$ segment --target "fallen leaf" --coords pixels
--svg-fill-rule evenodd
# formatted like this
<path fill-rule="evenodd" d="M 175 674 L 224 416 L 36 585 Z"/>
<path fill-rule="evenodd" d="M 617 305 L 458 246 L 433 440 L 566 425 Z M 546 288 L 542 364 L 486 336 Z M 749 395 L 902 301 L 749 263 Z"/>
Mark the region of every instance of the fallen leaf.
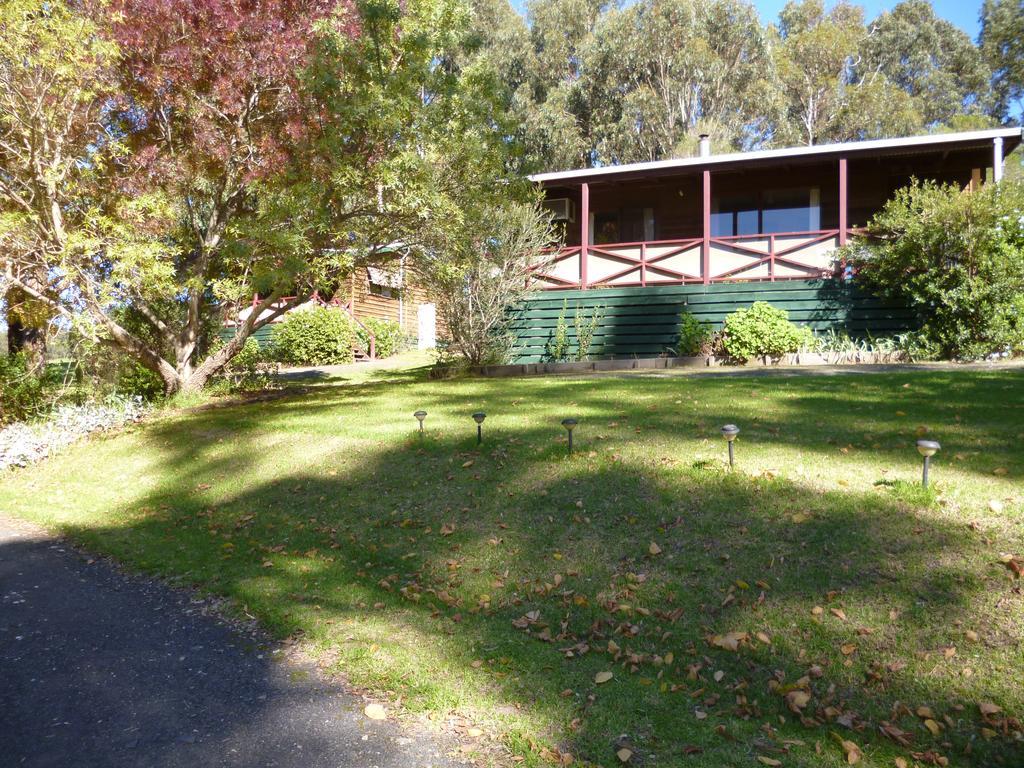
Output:
<path fill-rule="evenodd" d="M 841 620 L 845 622 L 847 618 L 845 613 L 842 609 L 836 608 L 830 608 L 830 612 L 835 616 Z"/>
<path fill-rule="evenodd" d="M 462 468 L 469 468 L 473 466 L 475 462 L 475 460 L 471 459 L 462 464 Z"/>
<path fill-rule="evenodd" d="M 740 643 L 748 639 L 748 633 L 744 632 L 730 632 L 723 635 L 717 635 L 709 638 L 709 643 L 714 646 L 728 650 L 737 651 Z"/>
<path fill-rule="evenodd" d="M 779 760 L 771 758 L 764 756 L 758 756 L 758 761 L 764 765 L 769 766 L 780 766 L 783 764 Z"/>
<path fill-rule="evenodd" d="M 857 647 L 854 643 L 846 643 L 842 645 L 841 644 L 840 649 L 842 654 L 848 656 L 852 654 L 856 651 Z"/>
<path fill-rule="evenodd" d="M 990 702 L 981 702 L 978 706 L 982 715 L 987 717 L 1002 712 L 1002 708 Z"/>
<path fill-rule="evenodd" d="M 660 554 L 662 550 L 657 543 L 651 542 L 649 546 L 648 550 L 651 556 L 656 556 Z"/>
<path fill-rule="evenodd" d="M 938 737 L 941 733 L 942 729 L 938 722 L 934 720 L 929 718 L 924 720 L 924 724 L 927 729 L 931 732 L 934 737 Z"/>
<path fill-rule="evenodd" d="M 1008 474 L 1008 469 L 1005 467 L 999 467 L 993 470 L 993 474 L 999 476 L 1004 476 Z"/>
<path fill-rule="evenodd" d="M 1004 507 L 1003 503 L 999 500 L 995 499 L 990 500 L 988 505 L 990 510 L 994 513 L 1000 513 L 1003 511 Z"/>
<path fill-rule="evenodd" d="M 909 768 L 909 765 L 905 758 L 899 757 L 894 758 L 895 768 Z"/>
<path fill-rule="evenodd" d="M 596 674 L 593 681 L 597 684 L 601 684 L 605 683 L 609 681 L 613 678 L 613 673 L 609 671 L 603 671 Z"/>
<path fill-rule="evenodd" d="M 387 716 L 385 708 L 381 705 L 377 703 L 368 704 L 364 709 L 364 713 L 367 718 L 374 720 L 385 720 Z"/>
<path fill-rule="evenodd" d="M 847 764 L 851 765 L 859 763 L 863 755 L 858 745 L 850 740 L 844 739 L 838 734 L 833 731 L 832 736 L 840 745 L 845 754 Z"/>
<path fill-rule="evenodd" d="M 916 708 L 915 713 L 918 717 L 925 719 L 934 719 L 935 715 L 933 711 L 930 707 L 924 706 L 920 706 Z"/>
<path fill-rule="evenodd" d="M 624 763 L 628 762 L 631 758 L 633 754 L 631 750 L 625 747 L 623 747 L 616 751 L 616 755 L 620 761 Z"/>
<path fill-rule="evenodd" d="M 804 707 L 806 707 L 811 698 L 810 693 L 800 690 L 789 691 L 785 696 L 785 700 L 790 710 L 797 714 L 801 713 Z"/>

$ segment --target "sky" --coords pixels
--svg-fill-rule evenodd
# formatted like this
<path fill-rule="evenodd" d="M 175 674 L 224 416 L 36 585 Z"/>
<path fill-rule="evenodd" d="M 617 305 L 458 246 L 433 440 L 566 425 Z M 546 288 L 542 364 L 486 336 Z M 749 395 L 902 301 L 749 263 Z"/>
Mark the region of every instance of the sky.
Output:
<path fill-rule="evenodd" d="M 937 16 L 947 19 L 964 30 L 972 39 L 976 39 L 980 28 L 979 17 L 982 0 L 931 0 Z M 865 7 L 865 18 L 870 20 L 897 4 L 896 0 L 854 0 L 855 4 Z M 775 20 L 779 12 L 786 4 L 787 0 L 752 0 L 758 9 L 763 21 Z"/>
<path fill-rule="evenodd" d="M 979 30 L 979 16 L 982 0 L 931 0 L 938 16 L 945 18 L 964 30 L 971 38 L 976 40 Z M 779 12 L 785 5 L 788 0 L 753 0 L 754 5 L 758 8 L 763 22 L 776 20 Z M 890 9 L 897 4 L 897 0 L 853 0 L 865 8 L 865 16 L 869 21 L 884 11 Z M 512 0 L 513 5 L 521 12 L 525 12 L 526 0 Z"/>

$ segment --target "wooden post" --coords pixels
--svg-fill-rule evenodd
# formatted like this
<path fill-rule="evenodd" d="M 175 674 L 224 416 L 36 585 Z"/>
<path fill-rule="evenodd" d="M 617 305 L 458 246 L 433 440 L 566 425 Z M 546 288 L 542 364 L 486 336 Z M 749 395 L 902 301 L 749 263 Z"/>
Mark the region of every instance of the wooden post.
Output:
<path fill-rule="evenodd" d="M 589 237 L 589 221 L 590 217 L 589 202 L 589 184 L 584 181 L 581 185 L 581 221 L 580 225 L 581 239 L 579 274 L 580 287 L 587 290 L 588 284 L 587 268 Z"/>
<path fill-rule="evenodd" d="M 702 278 L 705 285 L 710 284 L 711 206 L 711 189 L 710 170 L 706 168 L 703 172 L 702 187 L 702 222 L 703 232 L 702 255 Z"/>
<path fill-rule="evenodd" d="M 841 157 L 839 160 L 839 245 L 844 247 L 847 243 L 848 225 L 848 188 L 847 165 L 847 158 Z"/>
<path fill-rule="evenodd" d="M 640 278 L 642 287 L 646 287 L 646 263 L 647 257 L 646 252 L 647 242 L 641 242 L 640 251 Z"/>
<path fill-rule="evenodd" d="M 1003 137 L 996 137 L 993 141 L 993 182 L 997 184 L 1003 179 Z"/>

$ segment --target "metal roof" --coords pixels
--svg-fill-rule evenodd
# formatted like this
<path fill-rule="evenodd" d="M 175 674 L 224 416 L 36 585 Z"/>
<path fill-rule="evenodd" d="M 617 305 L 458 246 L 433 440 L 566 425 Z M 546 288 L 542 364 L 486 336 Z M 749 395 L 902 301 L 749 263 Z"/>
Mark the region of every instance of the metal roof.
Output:
<path fill-rule="evenodd" d="M 1022 128 L 999 128 L 964 132 L 926 135 L 889 139 L 837 143 L 682 158 L 534 174 L 529 179 L 540 184 L 554 185 L 559 182 L 582 181 L 628 175 L 640 176 L 651 173 L 729 165 L 760 165 L 782 160 L 791 160 L 838 155 L 854 156 L 864 154 L 899 154 L 908 150 L 920 150 L 983 149 L 997 138 L 1004 138 L 1004 156 L 1021 143 Z"/>

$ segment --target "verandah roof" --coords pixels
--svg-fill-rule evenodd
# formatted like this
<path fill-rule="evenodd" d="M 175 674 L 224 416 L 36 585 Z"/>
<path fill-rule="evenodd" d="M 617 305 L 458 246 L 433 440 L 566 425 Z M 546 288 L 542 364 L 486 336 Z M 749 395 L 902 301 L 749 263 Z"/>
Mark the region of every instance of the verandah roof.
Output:
<path fill-rule="evenodd" d="M 897 156 L 920 151 L 991 150 L 995 139 L 1003 139 L 1003 155 L 1008 154 L 1022 142 L 1022 128 L 998 128 L 974 131 L 865 141 L 859 141 L 691 157 L 535 174 L 528 178 L 545 186 L 556 186 L 565 183 L 671 175 L 674 171 L 696 170 L 715 167 L 733 167 L 752 168 L 799 160 L 824 159 L 831 157 Z"/>

